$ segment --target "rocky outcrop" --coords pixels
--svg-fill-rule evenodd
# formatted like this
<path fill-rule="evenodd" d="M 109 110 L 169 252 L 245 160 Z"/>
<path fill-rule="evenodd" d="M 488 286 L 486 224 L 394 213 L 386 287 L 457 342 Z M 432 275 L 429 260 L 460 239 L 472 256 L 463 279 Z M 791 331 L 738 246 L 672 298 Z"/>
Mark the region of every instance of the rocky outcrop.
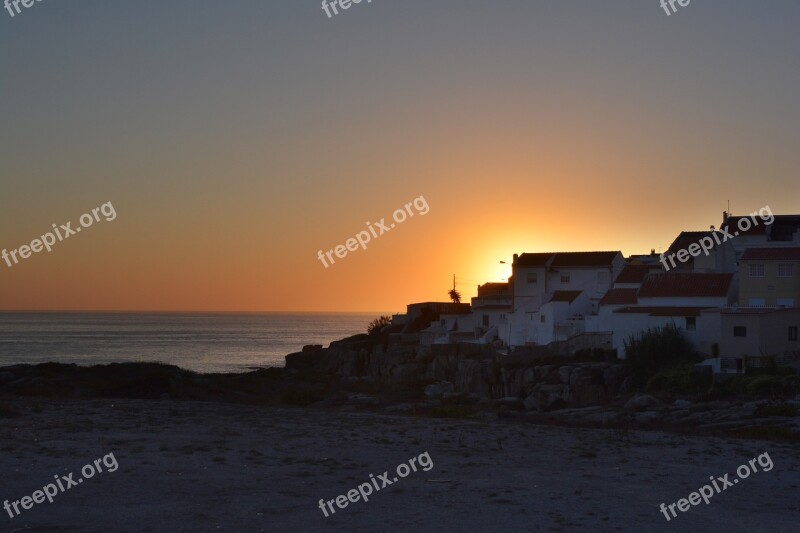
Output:
<path fill-rule="evenodd" d="M 370 347 L 367 339 L 361 337 L 352 342 L 338 342 L 323 350 L 308 350 L 287 356 L 287 370 L 301 372 L 315 372 L 333 374 L 340 379 L 369 378 L 381 388 L 404 389 L 431 397 L 440 397 L 446 393 L 461 393 L 472 394 L 484 399 L 517 398 L 524 409 L 549 410 L 557 407 L 597 405 L 611 401 L 616 397 L 626 375 L 622 364 L 598 363 L 541 364 L 541 355 L 519 356 L 506 356 L 495 353 L 490 347 L 474 345 L 447 345 L 447 349 L 414 345 L 388 345 L 376 342 Z M 442 388 L 442 383 L 447 383 L 447 391 Z"/>

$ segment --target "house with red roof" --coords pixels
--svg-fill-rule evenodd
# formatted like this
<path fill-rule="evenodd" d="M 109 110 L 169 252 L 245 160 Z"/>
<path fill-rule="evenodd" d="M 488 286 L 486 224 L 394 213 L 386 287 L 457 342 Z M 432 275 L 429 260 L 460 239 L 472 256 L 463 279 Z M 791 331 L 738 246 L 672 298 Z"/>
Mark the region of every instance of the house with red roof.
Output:
<path fill-rule="evenodd" d="M 735 302 L 737 294 L 736 274 L 727 274 L 692 272 L 650 272 L 645 274 L 637 288 L 611 288 L 602 298 L 598 314 L 587 319 L 586 332 L 609 332 L 612 336 L 612 344 L 620 357 L 624 357 L 626 340 L 649 329 L 673 325 L 684 331 L 686 336 L 699 351 L 709 353 L 713 344 L 718 343 L 720 334 L 719 323 L 714 317 L 701 321 L 701 311 L 727 306 Z M 634 281 L 630 271 L 621 281 Z"/>

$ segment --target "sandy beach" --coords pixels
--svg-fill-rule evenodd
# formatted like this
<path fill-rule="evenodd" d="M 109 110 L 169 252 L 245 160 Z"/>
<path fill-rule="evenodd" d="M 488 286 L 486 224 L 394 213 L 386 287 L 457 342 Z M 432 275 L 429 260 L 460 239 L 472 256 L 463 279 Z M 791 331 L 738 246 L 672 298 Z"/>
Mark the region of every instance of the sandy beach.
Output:
<path fill-rule="evenodd" d="M 14 400 L 4 402 L 6 412 L 18 411 L 18 416 L 4 417 L 0 429 L 3 499 L 17 500 L 49 484 L 55 475 L 78 474 L 84 465 L 113 452 L 120 469 L 99 474 L 14 518 L 2 517 L 6 531 L 416 531 L 794 531 L 797 523 L 800 450 L 795 446 L 769 442 L 680 436 L 656 432 L 637 432 L 540 426 L 492 419 L 464 420 L 389 416 L 345 410 L 261 407 L 199 402 L 107 400 L 58 402 Z M 710 477 L 733 473 L 738 466 L 767 451 L 775 466 L 770 472 L 759 472 L 667 523 L 659 504 L 675 502 L 703 486 Z M 318 506 L 319 499 L 331 500 L 388 471 L 427 451 L 434 468 L 415 472 L 370 496 L 369 502 L 358 501 L 326 518 Z"/>

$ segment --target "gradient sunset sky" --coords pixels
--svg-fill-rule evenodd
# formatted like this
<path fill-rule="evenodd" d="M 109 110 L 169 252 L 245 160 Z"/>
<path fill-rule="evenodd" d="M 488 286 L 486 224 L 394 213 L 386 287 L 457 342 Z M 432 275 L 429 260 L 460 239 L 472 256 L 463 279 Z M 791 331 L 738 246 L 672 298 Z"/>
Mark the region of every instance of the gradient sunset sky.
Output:
<path fill-rule="evenodd" d="M 110 200 L 118 215 L 10 268 L 0 262 L 0 310 L 404 311 L 406 302 L 445 300 L 455 273 L 465 298 L 474 295 L 478 282 L 502 280 L 513 252 L 622 250 L 625 255 L 666 249 L 679 232 L 717 226 L 729 199 L 735 215 L 770 206 L 775 214 L 800 213 L 800 31 L 800 3 L 795 0 L 697 0 L 668 17 L 656 0 L 374 0 L 327 19 L 317 0 L 43 1 L 13 17 L 0 11 L 0 180 L 0 249 L 14 249 Z M 421 195 L 431 208 L 325 270 L 316 251 L 328 250 Z"/>

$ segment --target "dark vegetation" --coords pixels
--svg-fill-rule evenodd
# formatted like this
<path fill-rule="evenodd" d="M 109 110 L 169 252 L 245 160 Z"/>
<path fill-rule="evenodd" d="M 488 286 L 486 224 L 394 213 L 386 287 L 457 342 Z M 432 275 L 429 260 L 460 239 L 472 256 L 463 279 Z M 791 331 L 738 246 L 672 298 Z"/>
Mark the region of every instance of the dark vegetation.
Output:
<path fill-rule="evenodd" d="M 673 392 L 679 388 L 687 387 L 693 389 L 697 384 L 691 376 L 687 375 L 687 369 L 702 360 L 694 352 L 690 343 L 676 326 L 669 325 L 662 328 L 649 329 L 637 336 L 632 336 L 625 341 L 626 353 L 625 363 L 635 390 L 665 390 L 660 387 L 665 387 Z"/>

